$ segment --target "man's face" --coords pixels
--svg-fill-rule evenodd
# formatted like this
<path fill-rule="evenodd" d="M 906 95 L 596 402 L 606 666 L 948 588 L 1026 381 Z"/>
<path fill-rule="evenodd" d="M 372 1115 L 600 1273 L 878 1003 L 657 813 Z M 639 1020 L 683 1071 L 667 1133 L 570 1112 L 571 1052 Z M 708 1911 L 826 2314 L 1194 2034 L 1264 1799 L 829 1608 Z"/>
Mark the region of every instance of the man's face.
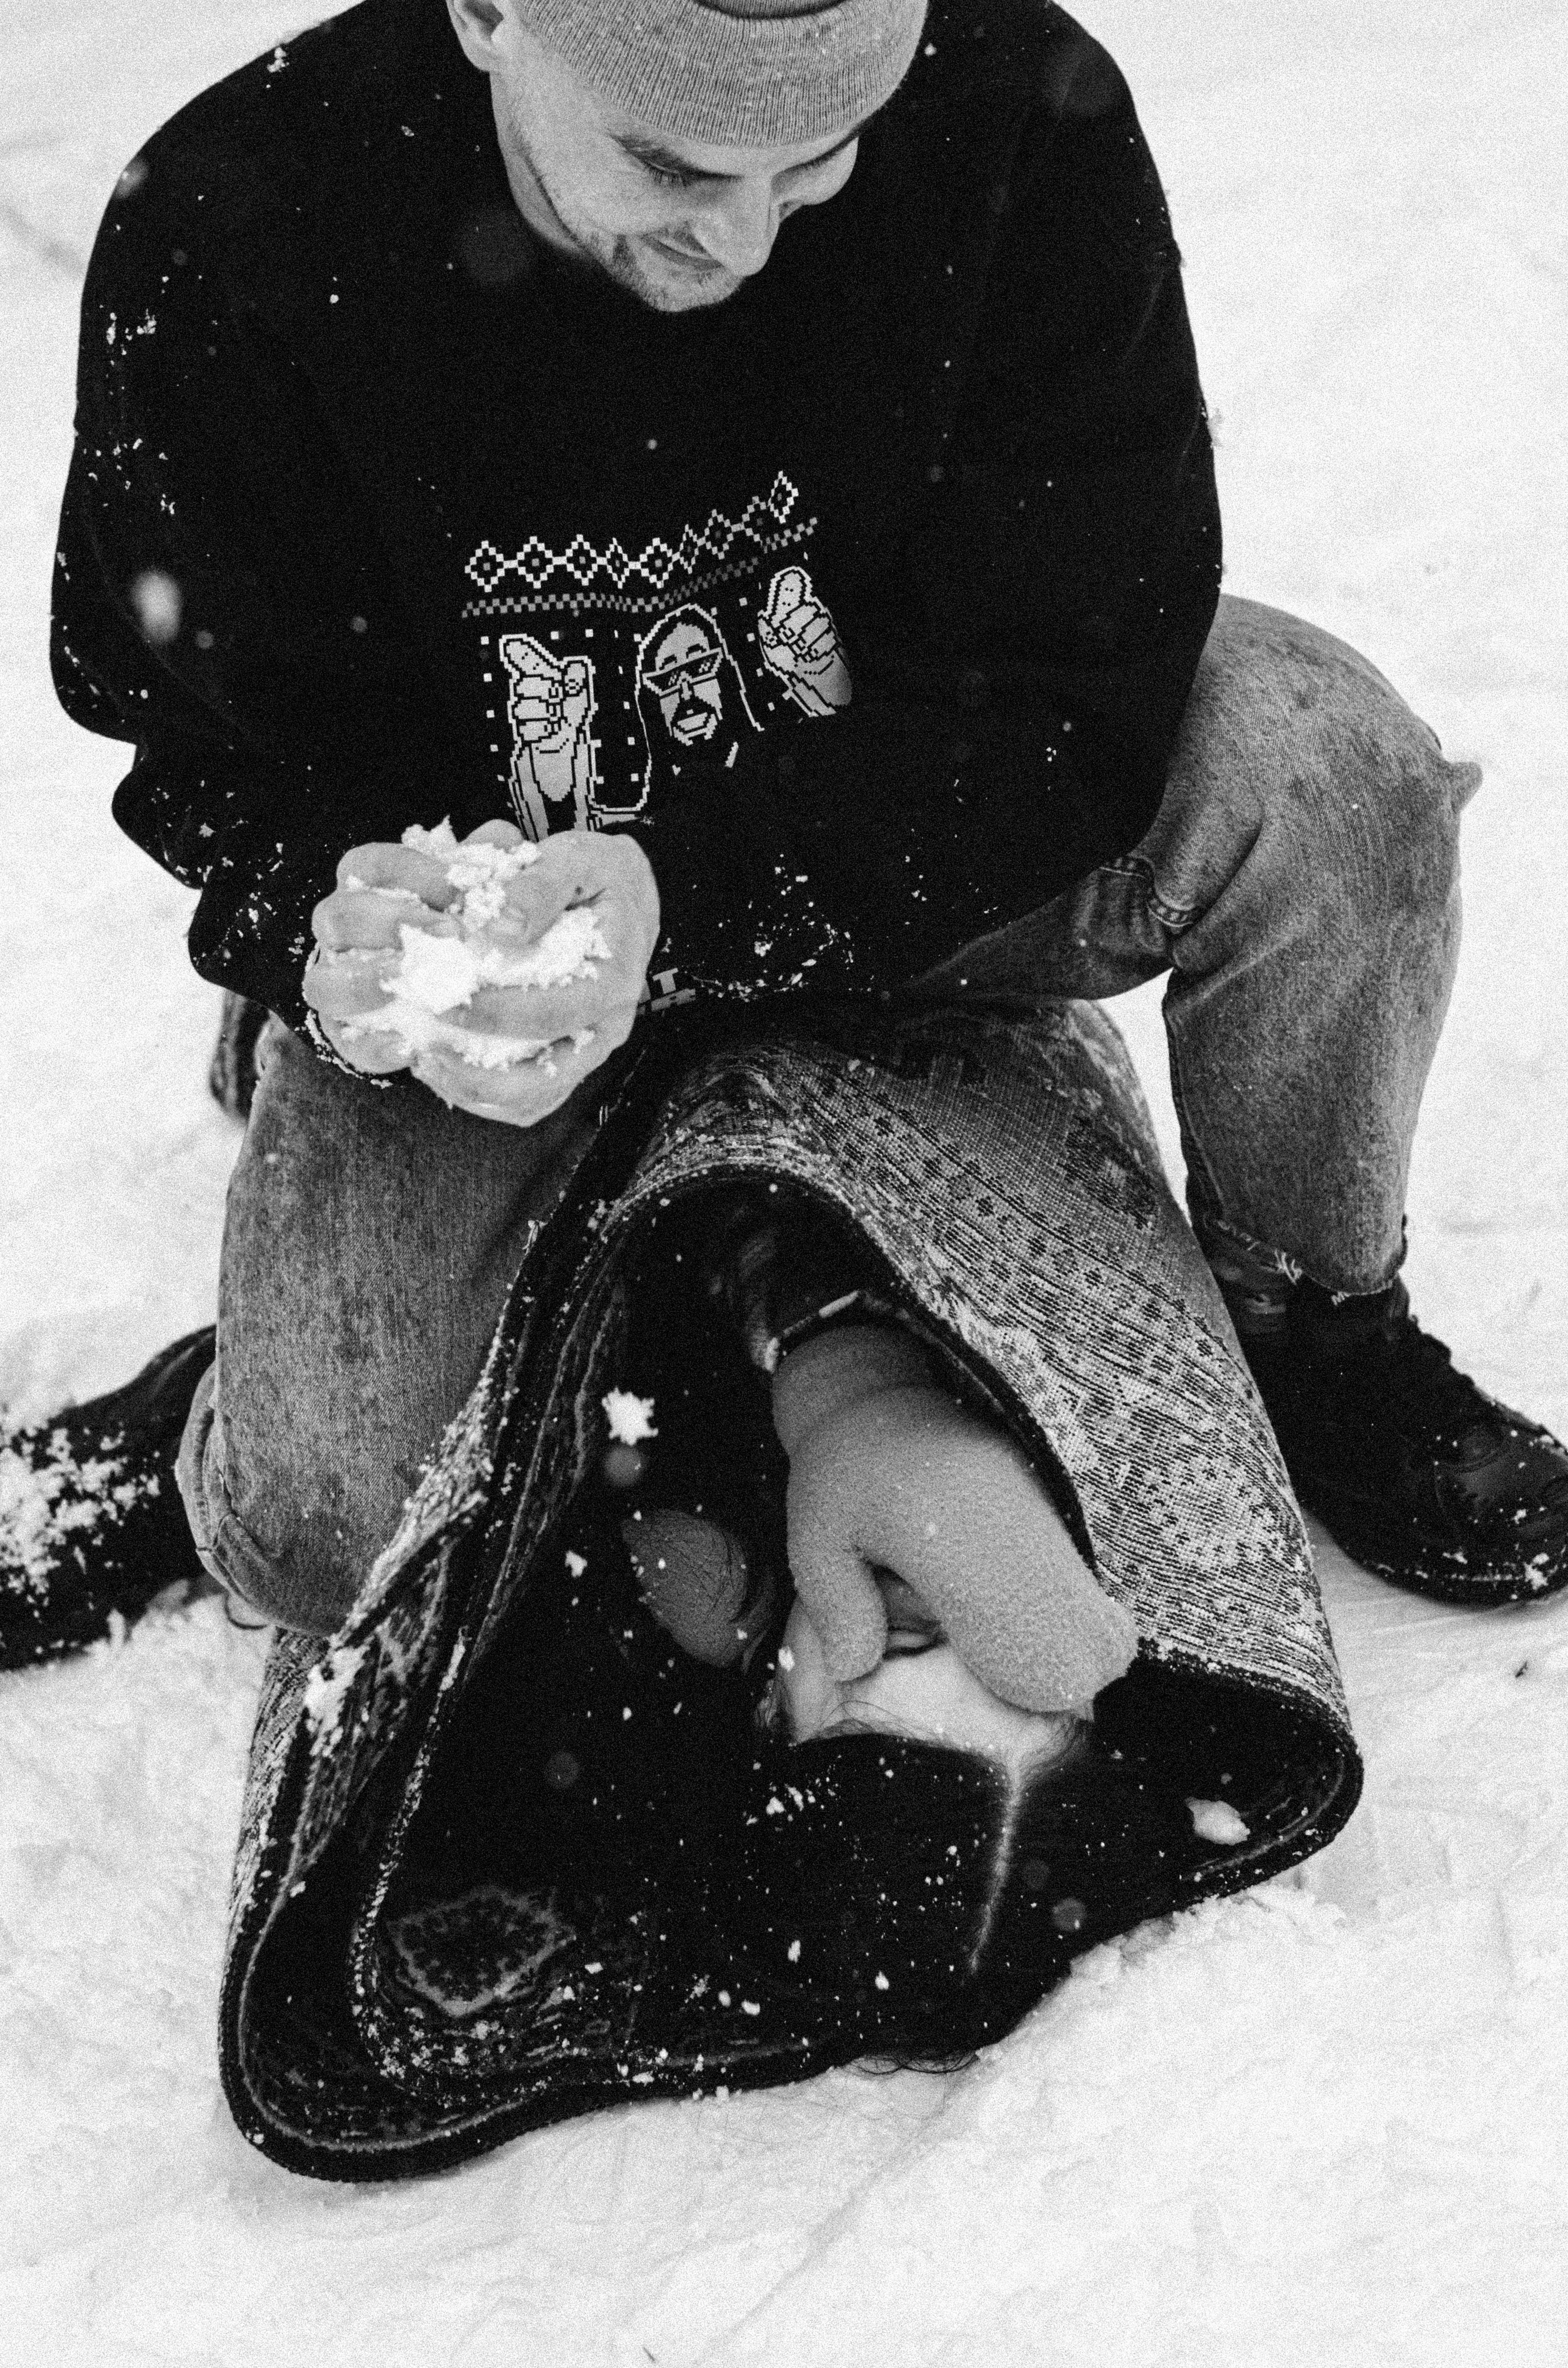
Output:
<path fill-rule="evenodd" d="M 854 167 L 857 134 L 805 145 L 762 149 L 702 145 L 655 133 L 606 103 L 515 18 L 513 0 L 448 0 L 468 57 L 489 74 L 500 144 L 516 202 L 528 223 L 544 242 L 587 261 L 653 310 L 677 312 L 722 302 L 766 263 L 781 222 L 801 206 L 824 203 L 843 187 Z"/>
<path fill-rule="evenodd" d="M 723 655 L 695 624 L 682 622 L 672 629 L 654 647 L 642 678 L 658 698 L 665 724 L 674 738 L 685 746 L 698 746 L 714 736 L 722 717 L 722 691 L 719 675 Z"/>

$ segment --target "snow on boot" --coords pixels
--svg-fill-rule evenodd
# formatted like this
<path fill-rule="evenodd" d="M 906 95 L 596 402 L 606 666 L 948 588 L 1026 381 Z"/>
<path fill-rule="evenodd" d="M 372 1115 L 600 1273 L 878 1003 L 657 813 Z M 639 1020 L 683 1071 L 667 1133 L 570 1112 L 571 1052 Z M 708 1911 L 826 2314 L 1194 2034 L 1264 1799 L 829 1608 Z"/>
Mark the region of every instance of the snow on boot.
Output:
<path fill-rule="evenodd" d="M 1548 1430 L 1493 1399 L 1452 1365 L 1449 1349 L 1420 1328 L 1403 1281 L 1381 1292 L 1339 1302 L 1310 1281 L 1296 1286 L 1281 1324 L 1250 1336 L 1243 1325 L 1243 1344 L 1301 1501 L 1357 1562 L 1396 1584 L 1447 1601 L 1481 1605 L 1535 1600 L 1568 1583 L 1568 1450 Z"/>
<path fill-rule="evenodd" d="M 28 1429 L 0 1429 L 0 1668 L 21 1668 L 81 1649 L 142 1614 L 156 1597 L 178 1582 L 205 1582 L 176 1480 L 176 1457 L 195 1389 L 214 1358 L 215 1332 L 208 1326 L 165 1347 L 126 1385 Z"/>

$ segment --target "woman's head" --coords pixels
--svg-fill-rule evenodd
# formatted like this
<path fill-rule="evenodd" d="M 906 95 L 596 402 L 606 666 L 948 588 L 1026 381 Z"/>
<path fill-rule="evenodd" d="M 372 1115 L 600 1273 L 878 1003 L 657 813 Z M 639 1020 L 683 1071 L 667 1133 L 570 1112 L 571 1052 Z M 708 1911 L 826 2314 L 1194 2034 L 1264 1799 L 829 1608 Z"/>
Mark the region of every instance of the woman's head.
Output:
<path fill-rule="evenodd" d="M 1024 1712 L 992 1693 L 966 1665 L 927 1608 L 902 1580 L 882 1573 L 888 1642 L 875 1668 L 847 1681 L 832 1677 L 820 1635 L 801 1599 L 793 1600 L 757 1717 L 759 1746 L 742 1839 L 744 1918 L 748 1936 L 773 1975 L 833 1990 L 869 2032 L 898 2030 L 900 2051 L 944 2060 L 983 2038 L 982 1986 L 1033 1813 L 1052 1775 L 1071 1764 L 1089 1733 L 1086 1717 Z"/>
<path fill-rule="evenodd" d="M 1043 1713 L 1020 1708 L 994 1693 L 968 1666 L 930 1610 L 905 1582 L 888 1572 L 880 1577 L 889 1629 L 882 1656 L 868 1673 L 845 1680 L 833 1676 L 820 1633 L 801 1600 L 793 1600 L 779 1647 L 768 1713 L 774 1726 L 796 1745 L 853 1734 L 890 1735 L 968 1754 L 1019 1774 L 1062 1759 L 1086 1721 L 1088 1704 L 1079 1713 Z"/>

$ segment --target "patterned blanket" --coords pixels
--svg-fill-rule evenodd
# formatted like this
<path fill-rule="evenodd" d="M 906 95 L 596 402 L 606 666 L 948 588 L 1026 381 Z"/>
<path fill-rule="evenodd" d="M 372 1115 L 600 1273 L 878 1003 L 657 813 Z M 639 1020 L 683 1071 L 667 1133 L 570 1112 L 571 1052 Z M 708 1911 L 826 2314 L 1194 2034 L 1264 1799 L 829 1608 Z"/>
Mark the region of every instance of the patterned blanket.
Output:
<path fill-rule="evenodd" d="M 322 2177 L 376 2180 L 435 2169 L 542 2123 L 617 2101 L 794 2078 L 864 2054 L 926 2060 L 999 2034 L 1060 1978 L 1075 1953 L 1148 1917 L 1259 1881 L 1324 1844 L 1353 1810 L 1361 1775 L 1301 1520 L 1222 1304 L 1165 1179 L 1121 1039 L 1096 1007 L 1062 1003 L 1019 1011 L 950 1008 L 708 1042 L 661 1022 L 561 1210 L 530 1245 L 481 1379 L 335 1639 L 277 1638 L 251 1748 L 222 2005 L 222 2078 L 240 2128 L 279 2163 Z M 876 1880 L 875 1815 L 831 1745 L 756 1752 L 749 1700 L 738 1713 L 722 1679 L 665 1650 L 604 1538 L 605 1392 L 631 1385 L 676 1405 L 690 1346 L 665 1350 L 673 1258 L 700 1233 L 705 1198 L 741 1177 L 779 1181 L 839 1213 L 959 1384 L 1004 1419 L 1055 1491 L 1106 1588 L 1138 1622 L 1140 1658 L 1097 1705 L 1093 1744 L 1047 1792 L 1004 1891 L 997 1943 L 945 2051 L 940 2013 L 890 1981 L 903 1904 Z M 860 1818 L 853 1914 L 869 1918 L 866 1980 L 813 1981 L 797 1937 L 747 1917 L 757 1850 L 793 1850 L 809 1891 L 813 1815 Z M 766 1429 L 721 1374 L 697 1429 L 728 1421 L 766 1481 Z M 943 1770 L 888 1765 L 896 1775 L 946 1801 Z"/>

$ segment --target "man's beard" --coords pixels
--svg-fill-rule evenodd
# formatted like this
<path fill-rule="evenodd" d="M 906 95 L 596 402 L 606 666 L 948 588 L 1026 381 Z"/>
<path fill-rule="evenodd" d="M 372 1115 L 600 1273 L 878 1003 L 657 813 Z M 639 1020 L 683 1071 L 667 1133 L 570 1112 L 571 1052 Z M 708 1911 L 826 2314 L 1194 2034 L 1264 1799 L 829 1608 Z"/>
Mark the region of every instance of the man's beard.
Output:
<path fill-rule="evenodd" d="M 587 263 L 608 279 L 653 311 L 675 313 L 710 307 L 723 302 L 735 292 L 740 281 L 716 266 L 684 278 L 673 286 L 649 268 L 639 250 L 642 242 L 625 233 L 609 234 L 591 230 L 579 230 L 568 222 L 564 225 Z M 551 209 L 561 220 L 558 209 L 551 199 Z"/>

